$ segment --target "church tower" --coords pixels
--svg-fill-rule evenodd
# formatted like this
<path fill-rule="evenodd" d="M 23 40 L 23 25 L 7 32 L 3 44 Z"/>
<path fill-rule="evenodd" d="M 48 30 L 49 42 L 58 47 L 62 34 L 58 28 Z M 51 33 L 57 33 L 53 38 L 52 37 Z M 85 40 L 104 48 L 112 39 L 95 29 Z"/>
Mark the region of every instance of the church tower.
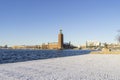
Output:
<path fill-rule="evenodd" d="M 63 42 L 64 44 L 63 38 L 63 34 L 61 29 L 60 32 L 58 35 L 58 49 L 63 49 Z"/>

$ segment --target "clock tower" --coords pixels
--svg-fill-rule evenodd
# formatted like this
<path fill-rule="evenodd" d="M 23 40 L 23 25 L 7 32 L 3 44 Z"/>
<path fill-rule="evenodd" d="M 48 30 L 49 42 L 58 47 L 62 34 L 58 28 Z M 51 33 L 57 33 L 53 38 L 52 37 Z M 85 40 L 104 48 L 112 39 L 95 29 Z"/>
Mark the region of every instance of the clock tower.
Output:
<path fill-rule="evenodd" d="M 63 36 L 62 29 L 60 29 L 60 31 L 58 35 L 58 49 L 63 49 L 63 44 L 64 40 L 63 42 Z"/>

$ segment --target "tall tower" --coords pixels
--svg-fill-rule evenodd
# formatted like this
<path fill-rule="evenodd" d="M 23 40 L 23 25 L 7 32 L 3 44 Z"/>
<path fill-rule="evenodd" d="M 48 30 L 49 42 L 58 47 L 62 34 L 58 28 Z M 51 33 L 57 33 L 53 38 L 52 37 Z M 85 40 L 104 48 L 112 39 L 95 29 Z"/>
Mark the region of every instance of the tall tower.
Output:
<path fill-rule="evenodd" d="M 64 43 L 63 38 L 63 34 L 61 29 L 60 28 L 60 33 L 58 35 L 58 49 L 63 49 L 63 41 Z"/>

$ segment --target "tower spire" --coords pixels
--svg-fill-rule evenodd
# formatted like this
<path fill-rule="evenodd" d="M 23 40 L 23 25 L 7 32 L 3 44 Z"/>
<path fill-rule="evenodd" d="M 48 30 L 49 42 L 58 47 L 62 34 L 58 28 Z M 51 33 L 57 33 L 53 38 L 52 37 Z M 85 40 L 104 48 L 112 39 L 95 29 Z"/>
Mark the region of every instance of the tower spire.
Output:
<path fill-rule="evenodd" d="M 60 34 L 62 34 L 62 29 L 60 29 Z"/>

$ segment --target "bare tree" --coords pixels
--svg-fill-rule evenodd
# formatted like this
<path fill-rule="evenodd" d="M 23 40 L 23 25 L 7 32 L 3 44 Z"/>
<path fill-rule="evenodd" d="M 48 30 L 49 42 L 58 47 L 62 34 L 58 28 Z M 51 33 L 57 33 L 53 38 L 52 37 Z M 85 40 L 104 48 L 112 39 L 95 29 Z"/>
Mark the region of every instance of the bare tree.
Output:
<path fill-rule="evenodd" d="M 120 30 L 118 30 L 117 40 L 120 44 Z"/>
<path fill-rule="evenodd" d="M 107 48 L 108 48 L 108 44 L 106 43 L 104 43 L 104 47 Z"/>
<path fill-rule="evenodd" d="M 120 44 L 120 35 L 117 36 L 117 40 Z"/>

